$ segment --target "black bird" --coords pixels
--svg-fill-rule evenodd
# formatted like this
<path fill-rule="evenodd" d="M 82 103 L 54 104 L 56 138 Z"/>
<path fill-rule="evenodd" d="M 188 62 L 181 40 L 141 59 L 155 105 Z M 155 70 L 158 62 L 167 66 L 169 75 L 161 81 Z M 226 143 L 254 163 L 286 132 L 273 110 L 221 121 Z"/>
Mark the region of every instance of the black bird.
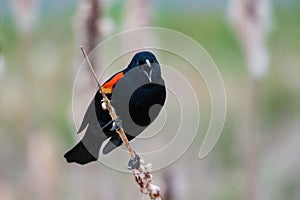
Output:
<path fill-rule="evenodd" d="M 164 81 L 161 76 L 161 71 L 159 63 L 153 53 L 146 51 L 135 54 L 127 68 L 115 74 L 102 85 L 102 90 L 107 96 L 111 100 L 111 104 L 122 121 L 122 126 L 127 136 L 128 140 L 132 140 L 143 131 L 146 127 L 150 125 L 158 115 L 165 102 L 166 96 L 166 91 Z M 97 160 L 102 143 L 109 138 L 109 142 L 103 147 L 103 154 L 106 154 L 122 144 L 122 140 L 114 129 L 114 123 L 112 120 L 102 101 L 102 95 L 97 91 L 86 112 L 81 125 L 77 133 L 79 133 L 86 129 L 83 139 L 74 147 L 64 155 L 68 163 L 75 162 L 81 164 L 85 164 Z"/>

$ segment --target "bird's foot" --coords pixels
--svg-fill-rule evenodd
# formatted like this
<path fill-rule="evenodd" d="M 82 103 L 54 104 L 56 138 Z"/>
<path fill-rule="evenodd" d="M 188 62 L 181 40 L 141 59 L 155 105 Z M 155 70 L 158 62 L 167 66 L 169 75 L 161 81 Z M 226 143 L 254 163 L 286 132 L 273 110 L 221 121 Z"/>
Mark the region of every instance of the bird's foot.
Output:
<path fill-rule="evenodd" d="M 137 155 L 135 151 L 134 153 L 135 155 L 134 159 L 130 159 L 128 165 L 127 169 L 129 170 L 138 169 L 139 169 L 140 165 L 140 158 L 138 154 Z"/>
<path fill-rule="evenodd" d="M 110 131 L 114 131 L 119 130 L 122 128 L 122 121 L 120 117 L 117 117 L 117 119 L 113 120 L 113 124 L 111 129 L 110 130 Z"/>

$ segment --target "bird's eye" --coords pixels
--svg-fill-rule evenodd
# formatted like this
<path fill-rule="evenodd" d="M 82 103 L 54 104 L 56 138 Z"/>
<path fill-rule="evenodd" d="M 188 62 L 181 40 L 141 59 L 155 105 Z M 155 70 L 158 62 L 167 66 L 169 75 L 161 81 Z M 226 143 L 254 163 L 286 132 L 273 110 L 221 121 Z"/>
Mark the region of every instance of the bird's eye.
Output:
<path fill-rule="evenodd" d="M 150 59 L 150 63 L 154 63 L 154 59 Z"/>
<path fill-rule="evenodd" d="M 138 64 L 141 65 L 145 64 L 145 62 L 141 60 L 140 61 L 139 59 Z"/>

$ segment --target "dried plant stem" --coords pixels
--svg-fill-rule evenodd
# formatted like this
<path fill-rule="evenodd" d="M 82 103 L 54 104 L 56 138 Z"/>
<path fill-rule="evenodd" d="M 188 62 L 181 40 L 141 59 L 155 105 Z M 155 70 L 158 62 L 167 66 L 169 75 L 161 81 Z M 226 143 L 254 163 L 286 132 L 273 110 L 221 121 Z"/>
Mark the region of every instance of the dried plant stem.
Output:
<path fill-rule="evenodd" d="M 258 186 L 257 173 L 257 165 L 259 157 L 260 139 L 260 130 L 259 120 L 260 116 L 259 109 L 259 101 L 261 96 L 260 91 L 260 80 L 267 76 L 269 61 L 269 54 L 267 46 L 267 39 L 271 24 L 270 4 L 270 0 L 233 0 L 230 7 L 231 17 L 235 31 L 244 51 L 248 70 L 246 97 L 244 120 L 244 152 L 245 184 L 245 195 L 244 199 L 249 200 L 257 199 L 257 190 Z"/>
<path fill-rule="evenodd" d="M 99 24 L 100 24 L 102 12 L 101 14 L 102 9 L 101 6 L 102 5 L 99 0 L 80 0 L 79 2 L 79 6 L 78 15 L 76 19 L 77 24 L 78 28 L 78 32 L 80 36 L 81 41 L 84 45 L 87 52 L 91 52 L 94 47 L 98 44 L 100 36 L 100 32 L 101 33 Z M 94 65 L 93 59 L 91 59 L 91 61 Z"/>
<path fill-rule="evenodd" d="M 83 47 L 81 45 L 81 50 L 88 63 L 88 65 L 91 71 L 93 76 L 96 81 L 100 92 L 106 105 L 106 109 L 107 108 L 112 119 L 113 120 L 117 120 L 118 117 L 117 116 L 115 111 L 113 107 L 111 106 L 110 101 L 102 90 L 100 82 L 98 80 L 94 70 L 86 53 Z M 131 159 L 133 159 L 135 158 L 135 154 L 131 146 L 130 145 L 128 140 L 123 129 L 124 128 L 121 128 L 116 130 L 117 134 L 118 133 L 129 152 L 131 157 Z"/>
<path fill-rule="evenodd" d="M 160 188 L 152 183 L 152 176 L 150 173 L 151 168 L 151 164 L 145 165 L 144 167 L 143 162 L 143 160 L 138 169 L 133 169 L 133 171 L 132 171 L 136 181 L 140 187 L 140 191 L 144 194 L 148 194 L 151 200 L 162 200 L 160 193 Z M 102 90 L 100 82 L 98 80 L 94 70 L 85 51 L 83 47 L 80 47 L 83 54 L 86 59 L 93 76 L 97 83 L 100 92 L 103 98 L 104 103 L 106 104 L 106 108 L 107 108 L 112 119 L 113 120 L 117 120 L 118 118 L 117 114 L 116 114 L 115 110 L 111 104 L 110 101 Z M 136 159 L 136 154 L 135 154 L 133 149 L 130 144 L 122 127 L 120 127 L 120 128 L 116 130 L 129 153 L 132 161 Z"/>
<path fill-rule="evenodd" d="M 119 135 L 123 142 L 127 150 L 129 151 L 131 159 L 135 159 L 135 154 L 127 138 L 123 129 L 124 128 L 119 128 L 121 129 L 117 129 L 116 131 Z M 111 117 L 113 121 L 114 120 L 117 120 L 118 118 L 114 109 L 110 103 L 110 101 L 105 94 L 104 92 L 103 94 L 101 87 L 100 87 L 99 91 L 102 95 L 104 101 Z"/>

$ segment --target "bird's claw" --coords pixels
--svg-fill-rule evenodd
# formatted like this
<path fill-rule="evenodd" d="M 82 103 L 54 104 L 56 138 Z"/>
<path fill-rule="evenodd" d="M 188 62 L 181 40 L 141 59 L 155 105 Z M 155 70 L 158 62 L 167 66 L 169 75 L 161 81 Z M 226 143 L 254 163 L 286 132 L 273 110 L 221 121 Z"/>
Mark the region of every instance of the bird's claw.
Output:
<path fill-rule="evenodd" d="M 140 166 L 140 158 L 138 154 L 137 155 L 135 151 L 134 153 L 135 155 L 134 159 L 130 159 L 128 165 L 127 169 L 129 170 L 138 169 Z"/>
<path fill-rule="evenodd" d="M 119 130 L 122 128 L 122 121 L 119 116 L 118 118 L 117 116 L 117 119 L 113 120 L 113 124 L 111 129 L 110 130 L 110 131 L 114 131 Z"/>

